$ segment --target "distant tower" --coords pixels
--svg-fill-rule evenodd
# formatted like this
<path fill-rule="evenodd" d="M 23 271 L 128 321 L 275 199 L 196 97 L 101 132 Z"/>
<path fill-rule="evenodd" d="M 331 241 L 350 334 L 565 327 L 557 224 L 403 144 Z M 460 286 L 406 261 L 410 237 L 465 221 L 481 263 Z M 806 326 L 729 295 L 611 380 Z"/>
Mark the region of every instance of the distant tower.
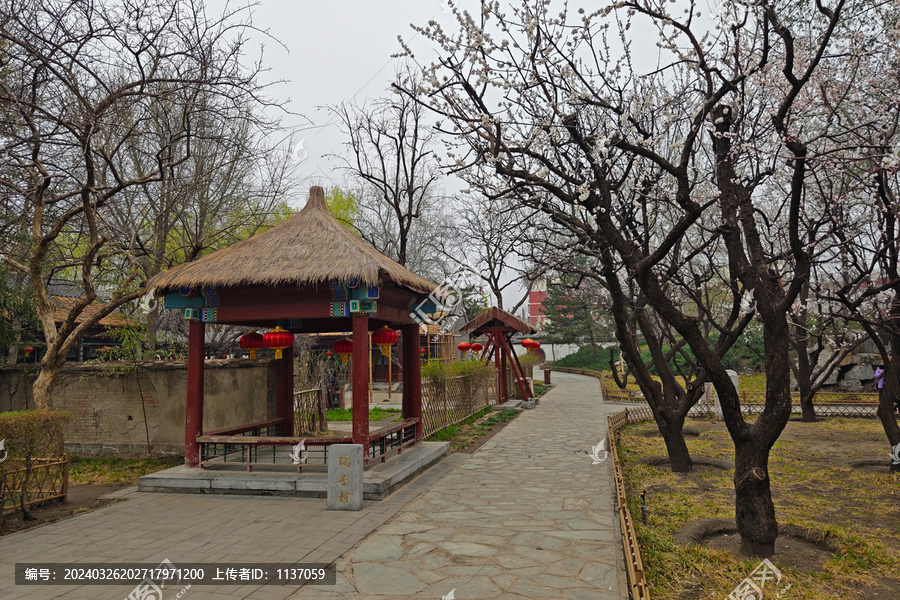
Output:
<path fill-rule="evenodd" d="M 547 281 L 543 278 L 535 280 L 529 295 L 528 307 L 529 323 L 540 329 L 546 319 L 544 313 L 543 304 L 547 295 Z"/>

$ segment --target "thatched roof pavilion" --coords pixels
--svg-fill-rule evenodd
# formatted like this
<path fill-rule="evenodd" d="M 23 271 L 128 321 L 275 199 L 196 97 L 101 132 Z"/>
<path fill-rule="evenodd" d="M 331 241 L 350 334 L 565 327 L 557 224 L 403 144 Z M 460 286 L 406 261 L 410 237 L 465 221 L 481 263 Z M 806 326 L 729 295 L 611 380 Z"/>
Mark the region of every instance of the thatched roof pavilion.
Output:
<path fill-rule="evenodd" d="M 329 284 L 335 280 L 343 284 L 354 281 L 367 286 L 380 286 L 386 282 L 416 292 L 428 294 L 438 286 L 417 275 L 381 253 L 358 236 L 330 214 L 325 202 L 324 191 L 321 187 L 313 186 L 306 207 L 280 225 L 194 261 L 180 265 L 153 277 L 146 284 L 146 288 L 176 290 L 182 287 L 198 288 L 203 286 L 216 287 L 299 285 Z"/>
<path fill-rule="evenodd" d="M 492 327 L 502 327 L 507 328 L 513 332 L 528 335 L 538 332 L 532 325 L 510 313 L 502 310 L 496 307 L 490 307 L 484 311 L 474 319 L 463 325 L 460 329 L 460 333 L 469 333 L 475 335 L 479 335 L 485 332 Z"/>
<path fill-rule="evenodd" d="M 507 362 L 512 366 L 512 371 L 524 399 L 533 397 L 531 390 L 521 365 L 513 349 L 511 339 L 516 333 L 528 335 L 537 332 L 532 325 L 510 313 L 495 307 L 490 307 L 475 318 L 461 327 L 459 332 L 474 335 L 485 335 L 488 341 L 482 355 L 483 360 L 489 361 L 492 355 L 500 376 L 497 388 L 499 404 L 508 396 L 507 383 L 505 375 Z"/>
<path fill-rule="evenodd" d="M 186 428 L 186 463 L 196 467 L 200 460 L 198 440 L 202 435 L 203 361 L 205 323 L 217 323 L 265 328 L 280 327 L 293 333 L 352 332 L 354 341 L 352 355 L 353 417 L 353 442 L 364 445 L 364 456 L 369 457 L 368 398 L 369 356 L 368 332 L 384 327 L 400 330 L 402 337 L 403 417 L 416 427 L 415 439 L 422 439 L 419 337 L 419 327 L 410 311 L 429 302 L 428 297 L 438 287 L 377 251 L 332 216 L 326 207 L 323 188 L 314 186 L 305 207 L 282 224 L 195 261 L 177 266 L 146 281 L 145 289 L 164 299 L 165 308 L 180 310 L 190 323 Z M 288 347 L 279 361 L 279 381 L 276 404 L 279 435 L 290 442 L 293 420 L 293 353 Z"/>

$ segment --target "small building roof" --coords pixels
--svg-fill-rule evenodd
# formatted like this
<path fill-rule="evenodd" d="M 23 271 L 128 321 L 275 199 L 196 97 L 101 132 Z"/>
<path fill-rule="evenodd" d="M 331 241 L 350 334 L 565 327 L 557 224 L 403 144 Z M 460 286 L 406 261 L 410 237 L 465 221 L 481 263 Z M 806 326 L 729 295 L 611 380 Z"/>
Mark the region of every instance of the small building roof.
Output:
<path fill-rule="evenodd" d="M 482 328 L 496 326 L 503 326 L 520 333 L 528 335 L 533 334 L 537 331 L 532 325 L 510 313 L 502 310 L 496 307 L 492 307 L 487 309 L 477 317 L 460 328 L 460 333 L 481 333 Z"/>
<path fill-rule="evenodd" d="M 64 296 L 51 296 L 51 302 L 53 306 L 53 317 L 55 322 L 62 323 L 68 316 L 78 299 Z M 109 328 L 125 326 L 134 323 L 119 312 L 113 312 L 100 319 L 97 325 Z M 95 301 L 84 308 L 80 314 L 76 317 L 75 322 L 80 323 L 93 316 L 103 308 L 102 304 Z"/>
<path fill-rule="evenodd" d="M 329 213 L 325 202 L 324 191 L 320 186 L 312 186 L 306 206 L 284 223 L 194 261 L 180 265 L 156 275 L 146 282 L 145 289 L 174 289 L 182 287 L 229 287 L 253 285 L 311 285 L 333 281 L 344 283 L 354 280 L 373 287 L 385 279 L 416 292 L 429 293 L 438 287 L 383 254 L 356 235 Z"/>

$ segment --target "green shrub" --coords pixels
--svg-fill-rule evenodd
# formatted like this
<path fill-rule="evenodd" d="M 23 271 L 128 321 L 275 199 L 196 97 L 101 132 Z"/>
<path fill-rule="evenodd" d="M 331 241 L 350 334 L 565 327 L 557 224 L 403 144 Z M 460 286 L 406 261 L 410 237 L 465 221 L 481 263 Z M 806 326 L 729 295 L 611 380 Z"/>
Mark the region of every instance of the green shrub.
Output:
<path fill-rule="evenodd" d="M 608 369 L 609 351 L 608 349 L 597 348 L 596 355 L 589 344 L 582 347 L 576 352 L 552 363 L 554 366 L 570 368 L 576 368 L 600 371 Z"/>
<path fill-rule="evenodd" d="M 59 457 L 65 454 L 63 437 L 65 425 L 71 416 L 66 412 L 50 410 L 29 410 L 0 413 L 0 440 L 5 440 L 5 449 L 10 460 L 22 460 L 27 461 L 41 457 Z"/>
<path fill-rule="evenodd" d="M 482 375 L 492 372 L 494 367 L 475 358 L 471 358 L 466 360 L 449 362 L 447 363 L 435 360 L 429 361 L 422 366 L 422 378 L 439 380 L 446 379 L 457 376 L 463 376 L 470 377 Z"/>
<path fill-rule="evenodd" d="M 18 504 L 24 518 L 30 518 L 26 506 L 27 499 L 32 489 L 32 474 L 36 459 L 60 457 L 64 455 L 64 427 L 69 418 L 68 413 L 50 410 L 29 410 L 0 413 L 0 439 L 3 443 L 3 447 L 0 465 L 0 526 L 2 526 L 2 512 L 7 503 Z"/>
<path fill-rule="evenodd" d="M 518 360 L 522 367 L 526 369 L 529 367 L 535 367 L 539 362 L 537 358 L 534 354 L 524 354 L 518 356 Z"/>

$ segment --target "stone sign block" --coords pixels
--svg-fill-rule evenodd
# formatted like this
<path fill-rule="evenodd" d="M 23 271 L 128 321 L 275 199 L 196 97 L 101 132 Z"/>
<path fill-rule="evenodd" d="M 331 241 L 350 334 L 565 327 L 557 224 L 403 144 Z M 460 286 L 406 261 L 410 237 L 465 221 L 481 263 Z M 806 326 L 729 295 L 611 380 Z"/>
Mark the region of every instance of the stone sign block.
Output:
<path fill-rule="evenodd" d="M 363 501 L 363 449 L 361 444 L 333 444 L 328 446 L 327 455 L 328 470 L 327 509 L 332 510 L 361 510 Z"/>

